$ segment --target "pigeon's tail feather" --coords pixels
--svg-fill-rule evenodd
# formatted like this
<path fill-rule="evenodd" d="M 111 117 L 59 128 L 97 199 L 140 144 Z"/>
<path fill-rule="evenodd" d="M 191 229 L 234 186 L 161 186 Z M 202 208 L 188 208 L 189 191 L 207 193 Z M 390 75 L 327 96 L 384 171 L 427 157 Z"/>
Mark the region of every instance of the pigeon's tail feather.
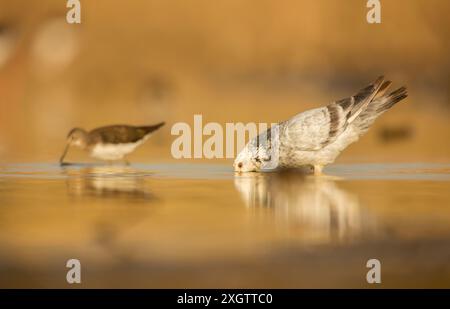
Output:
<path fill-rule="evenodd" d="M 394 91 L 385 97 L 383 99 L 377 107 L 376 112 L 378 113 L 382 113 L 389 109 L 397 103 L 399 102 L 408 96 L 406 87 L 402 87 Z"/>
<path fill-rule="evenodd" d="M 354 121 L 367 107 L 369 104 L 375 97 L 379 91 L 382 87 L 384 82 L 384 76 L 380 76 L 380 77 L 368 86 L 362 89 L 355 95 L 350 98 L 355 101 L 354 102 L 348 121 L 350 123 Z"/>
<path fill-rule="evenodd" d="M 408 96 L 406 87 L 401 87 L 387 95 L 381 94 L 381 96 L 377 95 L 375 99 L 373 99 L 364 111 L 353 123 L 355 127 L 358 131 L 360 135 L 364 134 L 378 117 L 392 107 L 397 103 L 404 99 Z M 383 87 L 378 91 L 381 92 Z M 386 91 L 387 87 L 383 90 Z"/>
<path fill-rule="evenodd" d="M 383 82 L 380 88 L 377 92 L 375 98 L 378 98 L 383 97 L 388 89 L 392 84 L 392 82 L 388 80 Z"/>
<path fill-rule="evenodd" d="M 381 92 L 385 92 L 390 85 L 389 81 L 385 82 L 383 76 L 381 76 L 368 86 L 362 89 L 352 96 L 332 103 L 327 106 L 327 109 L 329 117 L 329 131 L 328 138 L 324 140 L 321 144 L 323 146 L 328 144 L 335 140 L 347 127 L 350 124 L 358 118 L 358 116 L 366 110 L 372 100 Z"/>
<path fill-rule="evenodd" d="M 399 101 L 406 97 L 406 88 L 403 87 L 387 95 L 385 95 L 392 82 L 386 81 L 382 75 L 370 85 L 360 90 L 357 94 L 345 99 L 333 102 L 325 107 L 300 114 L 287 121 L 284 125 L 286 128 L 286 134 L 290 140 L 297 140 L 302 142 L 302 146 L 296 146 L 296 149 L 308 151 L 314 151 L 322 149 L 335 141 L 350 127 L 349 133 L 343 137 L 343 141 L 350 143 L 355 140 L 366 131 L 376 118 Z M 314 132 L 314 128 L 321 127 L 328 126 L 328 132 L 321 129 L 321 134 Z M 311 126 L 311 132 L 308 131 Z"/>
<path fill-rule="evenodd" d="M 385 91 L 390 84 L 390 82 L 385 82 L 383 76 L 379 76 L 373 83 L 357 92 L 356 94 L 350 97 L 336 102 L 343 111 L 346 116 L 346 122 L 349 123 L 353 122 L 367 107 L 372 100 L 376 97 L 379 92 Z"/>

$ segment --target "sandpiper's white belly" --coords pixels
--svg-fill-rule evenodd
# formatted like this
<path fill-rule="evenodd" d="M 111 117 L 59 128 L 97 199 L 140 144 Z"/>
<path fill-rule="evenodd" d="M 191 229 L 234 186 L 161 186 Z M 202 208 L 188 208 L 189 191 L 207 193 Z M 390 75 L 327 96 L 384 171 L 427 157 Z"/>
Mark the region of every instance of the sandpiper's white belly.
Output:
<path fill-rule="evenodd" d="M 134 151 L 141 143 L 141 141 L 136 143 L 116 144 L 98 144 L 93 147 L 90 154 L 92 157 L 105 160 L 118 160 L 123 159 L 124 156 Z"/>

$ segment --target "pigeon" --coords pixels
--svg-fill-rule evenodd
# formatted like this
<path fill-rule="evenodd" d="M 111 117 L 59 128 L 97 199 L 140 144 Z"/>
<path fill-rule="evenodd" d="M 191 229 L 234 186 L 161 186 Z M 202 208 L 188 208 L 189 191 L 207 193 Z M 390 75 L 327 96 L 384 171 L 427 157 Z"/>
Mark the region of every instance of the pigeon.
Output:
<path fill-rule="evenodd" d="M 163 126 L 166 123 L 162 122 L 157 124 L 149 126 L 147 126 L 114 125 L 96 128 L 88 132 L 86 130 L 79 128 L 72 129 L 68 134 L 66 147 L 60 159 L 60 164 L 64 165 L 64 159 L 70 146 L 78 147 L 89 152 L 92 157 L 108 161 L 123 160 L 127 154 L 132 152 L 141 144 L 148 139 L 151 133 Z M 128 161 L 124 161 L 128 164 Z"/>
<path fill-rule="evenodd" d="M 313 167 L 315 175 L 320 175 L 324 166 L 334 162 L 337 157 L 346 147 L 355 142 L 367 131 L 377 118 L 397 103 L 407 97 L 406 87 L 402 87 L 386 95 L 389 86 L 393 83 L 381 76 L 368 86 L 362 89 L 352 96 L 332 103 L 324 107 L 312 109 L 296 115 L 287 120 L 272 126 L 248 142 L 236 158 L 233 165 L 236 172 L 256 172 L 268 170 L 298 168 L 306 166 Z"/>

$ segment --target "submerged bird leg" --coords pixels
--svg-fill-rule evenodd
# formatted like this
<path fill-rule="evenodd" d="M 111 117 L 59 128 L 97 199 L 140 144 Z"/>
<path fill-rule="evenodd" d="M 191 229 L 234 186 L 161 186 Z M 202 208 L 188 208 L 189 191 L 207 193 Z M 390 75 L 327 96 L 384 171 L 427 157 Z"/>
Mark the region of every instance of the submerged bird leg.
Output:
<path fill-rule="evenodd" d="M 123 162 L 127 167 L 128 165 L 129 167 L 130 163 L 126 157 L 123 158 Z"/>
<path fill-rule="evenodd" d="M 323 167 L 322 165 L 314 165 L 313 167 L 314 171 L 314 175 L 317 176 L 318 176 L 322 175 L 322 171 Z"/>

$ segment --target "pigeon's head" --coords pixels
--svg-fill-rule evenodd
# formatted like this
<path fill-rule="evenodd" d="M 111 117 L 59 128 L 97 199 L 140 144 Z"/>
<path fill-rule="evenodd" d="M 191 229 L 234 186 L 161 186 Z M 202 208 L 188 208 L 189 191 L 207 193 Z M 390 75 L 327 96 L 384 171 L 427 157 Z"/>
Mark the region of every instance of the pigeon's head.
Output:
<path fill-rule="evenodd" d="M 266 149 L 262 146 L 256 147 L 258 146 L 251 142 L 246 145 L 238 155 L 235 160 L 233 165 L 236 172 L 257 172 L 265 168 L 267 164 L 271 159 L 270 155 Z"/>

